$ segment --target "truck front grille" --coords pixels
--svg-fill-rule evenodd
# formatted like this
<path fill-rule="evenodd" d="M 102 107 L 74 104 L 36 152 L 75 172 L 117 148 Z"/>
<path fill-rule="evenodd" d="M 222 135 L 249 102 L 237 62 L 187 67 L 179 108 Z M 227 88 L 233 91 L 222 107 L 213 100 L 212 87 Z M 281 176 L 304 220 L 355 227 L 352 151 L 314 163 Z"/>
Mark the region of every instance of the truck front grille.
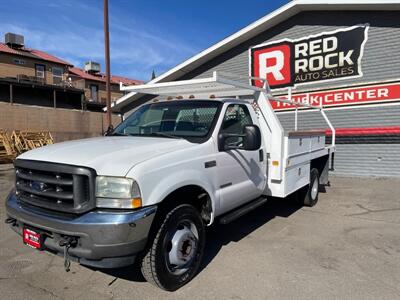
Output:
<path fill-rule="evenodd" d="M 56 211 L 78 213 L 82 213 L 91 209 L 95 206 L 94 188 L 96 172 L 92 169 L 83 167 L 37 161 L 16 159 L 15 163 L 16 175 L 16 193 L 20 201 L 36 206 Z"/>

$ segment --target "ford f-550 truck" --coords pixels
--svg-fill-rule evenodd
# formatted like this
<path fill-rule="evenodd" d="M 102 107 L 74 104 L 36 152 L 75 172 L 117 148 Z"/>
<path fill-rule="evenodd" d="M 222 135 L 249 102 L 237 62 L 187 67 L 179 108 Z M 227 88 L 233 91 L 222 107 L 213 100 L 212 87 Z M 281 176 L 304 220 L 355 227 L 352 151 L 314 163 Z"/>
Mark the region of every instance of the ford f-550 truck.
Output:
<path fill-rule="evenodd" d="M 15 162 L 16 186 L 6 199 L 7 223 L 21 236 L 24 243 L 34 248 L 49 251 L 64 257 L 67 269 L 71 260 L 84 265 L 102 268 L 112 268 L 130 265 L 139 259 L 144 277 L 156 286 L 168 290 L 176 290 L 194 277 L 199 268 L 205 248 L 205 227 L 217 221 L 226 224 L 264 203 L 271 196 L 283 198 L 297 191 L 306 207 L 316 205 L 320 184 L 328 183 L 328 170 L 333 164 L 335 132 L 322 108 L 318 107 L 332 131 L 332 145 L 325 146 L 325 132 L 295 130 L 285 133 L 269 101 L 281 101 L 297 107 L 315 108 L 306 104 L 272 96 L 266 80 L 263 87 L 253 86 L 229 75 L 215 72 L 211 78 L 197 79 L 126 87 L 122 89 L 164 97 L 164 100 L 155 100 L 138 108 L 107 136 L 59 143 L 30 151 L 19 156 Z M 252 99 L 241 99 L 237 96 L 253 94 Z"/>

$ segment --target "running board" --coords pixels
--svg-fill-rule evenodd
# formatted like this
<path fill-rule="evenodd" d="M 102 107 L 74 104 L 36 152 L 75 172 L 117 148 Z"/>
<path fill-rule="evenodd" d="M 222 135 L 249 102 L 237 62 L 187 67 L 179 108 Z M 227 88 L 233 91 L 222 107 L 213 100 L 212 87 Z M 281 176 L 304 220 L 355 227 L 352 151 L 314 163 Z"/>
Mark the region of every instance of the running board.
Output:
<path fill-rule="evenodd" d="M 224 225 L 230 223 L 235 220 L 253 210 L 265 203 L 267 202 L 268 198 L 264 196 L 262 196 L 254 200 L 249 203 L 242 206 L 226 214 L 219 219 L 219 223 Z"/>

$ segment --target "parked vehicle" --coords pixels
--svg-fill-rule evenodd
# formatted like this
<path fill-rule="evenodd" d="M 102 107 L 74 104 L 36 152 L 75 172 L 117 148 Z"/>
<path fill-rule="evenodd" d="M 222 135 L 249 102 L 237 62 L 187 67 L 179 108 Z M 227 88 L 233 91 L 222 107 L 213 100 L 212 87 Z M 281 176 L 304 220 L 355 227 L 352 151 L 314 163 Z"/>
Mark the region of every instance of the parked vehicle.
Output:
<path fill-rule="evenodd" d="M 143 275 L 151 283 L 165 290 L 176 290 L 191 280 L 199 269 L 205 247 L 206 226 L 218 221 L 226 224 L 265 203 L 270 195 L 283 198 L 298 191 L 307 207 L 317 204 L 319 185 L 328 183 L 328 168 L 335 149 L 333 132 L 332 145 L 325 146 L 325 132 L 301 131 L 285 132 L 268 100 L 286 102 L 300 106 L 309 106 L 289 100 L 273 98 L 266 83 L 263 89 L 215 72 L 211 78 L 134 86 L 123 89 L 143 93 L 177 97 L 179 99 L 154 101 L 140 107 L 128 117 L 108 136 L 60 143 L 33 150 L 20 155 L 15 162 L 16 186 L 6 201 L 8 220 L 12 229 L 22 236 L 25 244 L 37 249 L 50 251 L 64 257 L 67 270 L 71 259 L 81 264 L 101 268 L 114 268 L 133 264 L 136 259 L 140 260 Z M 255 96 L 249 100 L 227 97 L 251 93 Z M 318 108 L 331 126 L 322 108 Z"/>

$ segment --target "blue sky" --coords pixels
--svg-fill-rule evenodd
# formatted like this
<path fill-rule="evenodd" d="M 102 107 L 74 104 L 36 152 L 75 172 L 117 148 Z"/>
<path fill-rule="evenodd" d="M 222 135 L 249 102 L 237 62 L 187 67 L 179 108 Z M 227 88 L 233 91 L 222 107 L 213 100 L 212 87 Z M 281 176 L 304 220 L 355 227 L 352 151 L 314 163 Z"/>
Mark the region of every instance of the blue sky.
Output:
<path fill-rule="evenodd" d="M 149 80 L 153 68 L 158 76 L 167 70 L 288 2 L 280 0 L 266 0 L 262 1 L 252 0 L 243 1 L 213 0 L 192 1 L 188 0 L 147 0 L 143 1 L 109 0 L 111 57 L 111 69 L 113 74 L 138 79 Z M 2 38 L 7 31 L 25 35 L 25 43 L 27 47 L 43 50 L 64 59 L 77 66 L 82 67 L 85 61 L 92 60 L 100 62 L 104 71 L 103 1 L 101 0 L 20 0 L 16 1 L 0 1 L 0 33 Z"/>

